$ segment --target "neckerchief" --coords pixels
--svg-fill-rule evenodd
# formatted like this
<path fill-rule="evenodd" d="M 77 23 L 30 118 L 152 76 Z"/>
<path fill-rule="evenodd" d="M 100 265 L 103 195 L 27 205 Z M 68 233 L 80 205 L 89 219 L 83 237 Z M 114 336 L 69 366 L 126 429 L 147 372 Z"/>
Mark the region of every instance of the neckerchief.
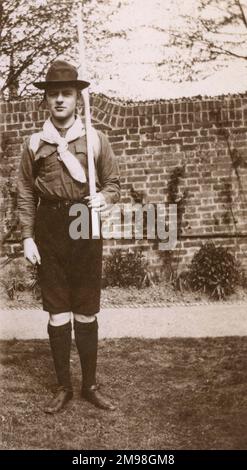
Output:
<path fill-rule="evenodd" d="M 58 131 L 53 124 L 50 118 L 47 119 L 44 124 L 42 130 L 39 134 L 39 139 L 51 144 L 56 144 L 58 153 L 58 159 L 62 161 L 66 167 L 73 178 L 78 181 L 82 183 L 86 183 L 86 177 L 85 172 L 81 164 L 75 156 L 70 152 L 68 148 L 68 144 L 76 139 L 85 135 L 85 129 L 81 119 L 77 116 L 72 126 L 68 130 L 65 137 L 61 137 Z"/>

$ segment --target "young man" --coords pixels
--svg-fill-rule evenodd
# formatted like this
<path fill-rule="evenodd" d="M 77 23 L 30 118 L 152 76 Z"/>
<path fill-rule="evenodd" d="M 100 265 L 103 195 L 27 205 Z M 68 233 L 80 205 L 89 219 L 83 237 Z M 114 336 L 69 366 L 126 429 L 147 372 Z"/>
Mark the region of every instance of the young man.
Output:
<path fill-rule="evenodd" d="M 50 117 L 45 123 L 41 132 L 34 134 L 26 141 L 22 157 L 18 181 L 18 207 L 24 245 L 24 257 L 33 264 L 37 263 L 44 310 L 49 312 L 48 331 L 52 355 L 59 387 L 55 396 L 48 404 L 44 411 L 54 413 L 62 409 L 73 396 L 70 374 L 71 322 L 71 311 L 74 318 L 75 341 L 80 358 L 82 373 L 82 397 L 102 409 L 115 409 L 101 394 L 96 383 L 96 372 L 98 333 L 97 314 L 100 308 L 100 292 L 102 261 L 102 238 L 95 239 L 71 237 L 70 225 L 73 219 L 69 214 L 72 204 L 80 203 L 89 210 L 89 221 L 92 207 L 98 211 L 106 210 L 107 205 L 118 201 L 120 193 L 118 166 L 110 145 L 103 133 L 93 130 L 97 193 L 94 197 L 89 196 L 86 137 L 84 125 L 76 113 L 76 108 L 80 90 L 88 86 L 87 82 L 78 80 L 76 68 L 63 61 L 56 61 L 50 66 L 44 82 L 34 83 L 36 87 L 45 91 L 45 99 L 50 112 Z M 91 236 L 91 223 L 89 222 L 89 230 Z"/>

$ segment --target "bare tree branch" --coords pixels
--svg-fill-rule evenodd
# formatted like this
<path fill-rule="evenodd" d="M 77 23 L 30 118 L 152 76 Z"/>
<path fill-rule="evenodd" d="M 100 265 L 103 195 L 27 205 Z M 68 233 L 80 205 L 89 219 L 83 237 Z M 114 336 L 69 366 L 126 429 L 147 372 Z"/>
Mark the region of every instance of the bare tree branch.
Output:
<path fill-rule="evenodd" d="M 238 6 L 241 13 L 241 16 L 244 24 L 247 29 L 247 21 L 242 5 L 240 1 L 241 0 L 235 0 L 235 2 Z"/>
<path fill-rule="evenodd" d="M 159 27 L 155 27 L 158 31 L 163 32 L 169 35 L 168 47 L 174 47 L 178 50 L 181 50 L 180 54 L 183 59 L 183 51 L 187 51 L 184 60 L 188 60 L 188 56 L 190 53 L 190 59 L 189 64 L 182 60 L 175 61 L 175 64 L 182 73 L 187 73 L 187 77 L 190 77 L 192 73 L 199 74 L 197 64 L 209 63 L 217 65 L 220 67 L 224 60 L 225 62 L 231 58 L 241 61 L 247 61 L 246 48 L 247 28 L 246 5 L 242 0 L 205 0 L 198 0 L 198 9 L 199 13 L 195 16 L 183 15 L 184 28 L 174 26 L 167 31 Z M 160 61 L 159 65 L 163 65 L 166 61 Z"/>
<path fill-rule="evenodd" d="M 41 3 L 35 0 L 0 0 L 0 51 L 1 57 L 0 66 L 2 94 L 10 99 L 12 92 L 15 96 L 26 91 L 31 78 L 35 81 L 51 60 L 62 55 L 75 58 L 77 41 L 75 23 L 76 19 L 73 7 L 75 0 L 45 0 Z M 99 8 L 105 9 L 105 0 L 97 0 L 97 2 L 89 0 L 80 0 L 85 6 L 85 32 L 90 43 L 90 48 L 97 46 L 98 51 L 102 48 L 101 43 L 116 37 L 120 38 L 125 37 L 127 31 L 121 30 L 113 32 L 106 28 L 104 15 L 98 16 L 98 21 L 94 22 L 95 2 Z M 109 11 L 107 20 L 112 17 L 121 6 L 123 2 L 119 2 L 117 6 Z"/>

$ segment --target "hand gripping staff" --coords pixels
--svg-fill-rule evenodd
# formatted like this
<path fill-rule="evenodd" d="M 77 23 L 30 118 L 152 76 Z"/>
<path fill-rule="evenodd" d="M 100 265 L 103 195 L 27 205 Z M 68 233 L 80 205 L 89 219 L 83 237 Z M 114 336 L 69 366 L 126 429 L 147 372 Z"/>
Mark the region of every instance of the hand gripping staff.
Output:
<path fill-rule="evenodd" d="M 86 132 L 87 150 L 88 164 L 89 188 L 90 196 L 94 196 L 96 194 L 95 171 L 94 159 L 93 140 L 90 107 L 89 95 L 89 91 L 88 87 L 82 90 L 82 95 L 84 103 L 85 122 Z M 82 5 L 79 1 L 77 12 L 77 25 L 79 44 L 79 78 L 85 80 L 86 72 L 85 48 L 84 41 L 83 27 L 82 14 Z M 99 216 L 97 212 L 92 208 L 92 238 L 100 238 L 100 225 Z"/>

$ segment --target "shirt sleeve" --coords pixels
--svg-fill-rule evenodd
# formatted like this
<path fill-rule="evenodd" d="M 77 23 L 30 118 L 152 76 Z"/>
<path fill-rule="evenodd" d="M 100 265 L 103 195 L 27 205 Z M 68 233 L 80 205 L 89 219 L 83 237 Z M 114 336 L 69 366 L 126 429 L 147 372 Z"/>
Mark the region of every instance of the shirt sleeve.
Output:
<path fill-rule="evenodd" d="M 103 194 L 108 205 L 109 204 L 113 204 L 118 202 L 120 198 L 120 175 L 118 162 L 114 154 L 111 146 L 106 136 L 102 132 L 98 132 L 99 137 L 101 145 L 101 149 L 97 164 L 99 180 L 101 185 L 101 191 Z"/>
<path fill-rule="evenodd" d="M 34 234 L 34 227 L 36 211 L 37 200 L 37 196 L 35 192 L 34 183 L 35 182 L 33 174 L 33 161 L 34 157 L 32 152 L 29 148 L 27 139 L 25 142 L 20 164 L 17 183 L 17 194 L 18 208 L 19 218 L 22 236 L 23 239 L 31 237 L 33 238 Z"/>

